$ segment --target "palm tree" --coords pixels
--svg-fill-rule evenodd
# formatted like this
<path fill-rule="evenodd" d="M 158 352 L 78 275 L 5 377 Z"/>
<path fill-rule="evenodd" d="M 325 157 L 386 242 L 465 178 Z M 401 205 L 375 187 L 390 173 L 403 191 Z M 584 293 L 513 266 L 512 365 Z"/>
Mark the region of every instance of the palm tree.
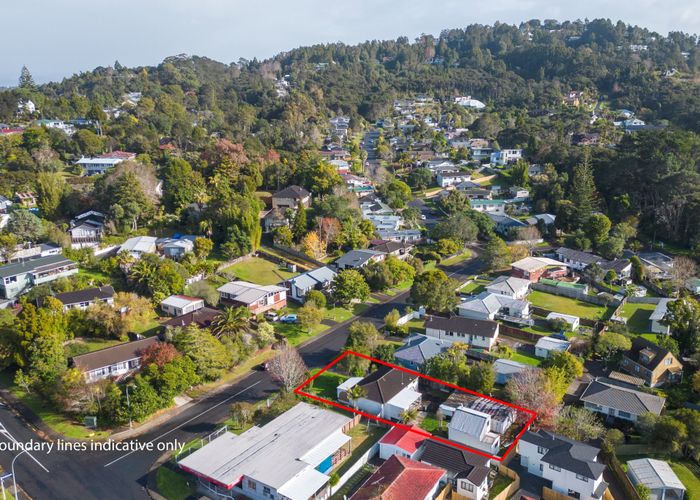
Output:
<path fill-rule="evenodd" d="M 400 416 L 403 423 L 408 424 L 413 423 L 411 422 L 415 421 L 418 415 L 417 409 L 413 407 L 411 407 L 401 412 Z"/>
<path fill-rule="evenodd" d="M 250 311 L 246 308 L 241 306 L 239 307 L 226 307 L 212 322 L 212 333 L 219 339 L 224 336 L 233 337 L 237 337 L 247 329 L 250 316 Z"/>
<path fill-rule="evenodd" d="M 357 400 L 363 398 L 367 393 L 366 389 L 358 384 L 352 387 L 347 391 L 347 395 L 353 405 L 353 408 L 357 409 Z"/>

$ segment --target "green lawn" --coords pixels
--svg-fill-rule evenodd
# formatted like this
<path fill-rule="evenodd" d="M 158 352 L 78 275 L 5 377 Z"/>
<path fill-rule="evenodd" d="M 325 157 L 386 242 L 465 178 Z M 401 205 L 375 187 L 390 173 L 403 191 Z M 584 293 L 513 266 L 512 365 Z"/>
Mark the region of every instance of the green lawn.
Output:
<path fill-rule="evenodd" d="M 499 494 L 507 488 L 513 481 L 509 477 L 498 474 L 489 492 L 489 499 L 495 498 Z"/>
<path fill-rule="evenodd" d="M 90 352 L 113 346 L 118 344 L 123 343 L 123 341 L 115 339 L 84 338 L 79 338 L 81 339 L 76 339 L 76 343 L 78 343 L 86 346 Z"/>
<path fill-rule="evenodd" d="M 663 454 L 654 453 L 650 445 L 644 444 L 639 444 L 635 445 L 622 445 L 617 447 L 616 452 L 625 469 L 626 469 L 626 462 L 638 458 L 654 458 L 667 461 L 678 477 L 687 489 L 685 498 L 688 500 L 696 500 L 700 499 L 700 466 L 687 460 Z"/>
<path fill-rule="evenodd" d="M 336 400 L 337 391 L 336 390 L 337 386 L 344 382 L 348 377 L 344 375 L 327 371 L 317 377 L 313 382 L 313 386 L 310 392 L 322 397 L 332 400 Z M 316 374 L 319 370 L 318 369 L 311 371 L 312 375 Z"/>
<path fill-rule="evenodd" d="M 296 276 L 299 273 L 292 273 L 265 259 L 255 257 L 225 268 L 221 272 L 234 275 L 241 280 L 262 285 L 269 285 L 276 284 Z"/>
<path fill-rule="evenodd" d="M 511 360 L 525 364 L 535 366 L 539 366 L 543 360 L 535 357 L 516 352 L 514 352 L 510 358 Z"/>
<path fill-rule="evenodd" d="M 421 428 L 431 433 L 434 433 L 440 429 L 440 422 L 436 417 L 432 415 L 427 415 L 420 424 Z M 447 424 L 443 420 L 442 430 L 445 430 Z"/>
<path fill-rule="evenodd" d="M 685 463 L 673 461 L 670 461 L 671 468 L 676 474 L 686 488 L 687 490 L 685 498 L 688 500 L 697 500 L 700 496 L 700 478 L 693 473 Z"/>
<path fill-rule="evenodd" d="M 593 304 L 570 298 L 556 295 L 536 290 L 534 290 L 528 296 L 528 301 L 534 306 L 565 314 L 575 315 L 581 318 L 585 318 L 595 320 L 607 319 L 612 312 L 613 308 L 602 306 L 598 306 Z"/>
<path fill-rule="evenodd" d="M 472 254 L 470 250 L 464 250 L 463 254 L 456 255 L 449 258 L 441 261 L 439 265 L 445 266 L 449 266 L 453 265 L 458 264 L 470 258 Z"/>
<path fill-rule="evenodd" d="M 84 277 L 92 282 L 96 286 L 101 285 L 112 284 L 112 279 L 109 275 L 97 270 L 91 270 L 80 268 L 78 272 L 78 277 Z"/>
<path fill-rule="evenodd" d="M 655 304 L 629 303 L 628 301 L 621 309 L 621 316 L 627 318 L 627 326 L 630 332 L 640 334 L 649 332 L 649 318 L 656 306 Z"/>
<path fill-rule="evenodd" d="M 172 470 L 167 464 L 158 468 L 156 475 L 157 488 L 160 494 L 168 500 L 184 500 L 188 498 L 193 497 L 196 491 L 196 477 Z"/>
<path fill-rule="evenodd" d="M 286 338 L 290 345 L 295 346 L 330 328 L 328 325 L 320 324 L 308 330 L 304 329 L 298 324 L 288 324 L 277 322 L 274 325 L 275 331 Z"/>

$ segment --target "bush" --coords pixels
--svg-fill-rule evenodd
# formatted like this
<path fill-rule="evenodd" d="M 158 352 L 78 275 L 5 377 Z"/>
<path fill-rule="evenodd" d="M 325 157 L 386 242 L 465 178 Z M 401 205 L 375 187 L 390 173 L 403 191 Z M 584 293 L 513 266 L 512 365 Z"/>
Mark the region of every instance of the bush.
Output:
<path fill-rule="evenodd" d="M 326 296 L 320 291 L 316 290 L 311 290 L 306 294 L 306 298 L 305 303 L 310 304 L 308 303 L 315 305 L 317 308 L 322 309 L 326 308 L 327 302 Z"/>

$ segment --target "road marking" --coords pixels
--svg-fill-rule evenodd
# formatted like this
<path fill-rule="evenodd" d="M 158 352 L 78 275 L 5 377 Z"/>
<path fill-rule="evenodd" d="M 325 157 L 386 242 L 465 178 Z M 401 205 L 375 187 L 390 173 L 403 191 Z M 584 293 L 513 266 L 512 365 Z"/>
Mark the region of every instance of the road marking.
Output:
<path fill-rule="evenodd" d="M 147 442 L 148 443 L 152 443 L 158 441 L 169 434 L 179 429 L 185 425 L 227 402 L 252 388 L 262 382 L 264 381 L 261 380 L 252 384 L 240 391 L 234 394 L 194 416 L 170 430 L 158 436 Z M 138 450 L 133 450 L 119 457 L 104 465 L 105 468 L 129 456 Z"/>
<path fill-rule="evenodd" d="M 19 443 L 5 427 L 1 422 L 0 424 L 0 433 L 14 443 Z M 32 460 L 38 464 L 44 471 L 48 473 L 49 471 L 32 453 L 28 451 L 24 451 L 28 456 L 32 458 Z"/>

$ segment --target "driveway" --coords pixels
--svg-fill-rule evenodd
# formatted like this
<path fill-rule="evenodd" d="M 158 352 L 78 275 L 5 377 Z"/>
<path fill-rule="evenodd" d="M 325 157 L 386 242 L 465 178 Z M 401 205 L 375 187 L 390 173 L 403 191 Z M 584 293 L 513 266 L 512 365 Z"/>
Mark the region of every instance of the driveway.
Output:
<path fill-rule="evenodd" d="M 516 472 L 520 476 L 521 484 L 521 489 L 522 489 L 541 495 L 543 487 L 551 488 L 552 484 L 551 481 L 534 475 L 528 472 L 527 469 L 521 466 L 519 459 L 514 459 L 509 463 L 508 467 Z"/>

